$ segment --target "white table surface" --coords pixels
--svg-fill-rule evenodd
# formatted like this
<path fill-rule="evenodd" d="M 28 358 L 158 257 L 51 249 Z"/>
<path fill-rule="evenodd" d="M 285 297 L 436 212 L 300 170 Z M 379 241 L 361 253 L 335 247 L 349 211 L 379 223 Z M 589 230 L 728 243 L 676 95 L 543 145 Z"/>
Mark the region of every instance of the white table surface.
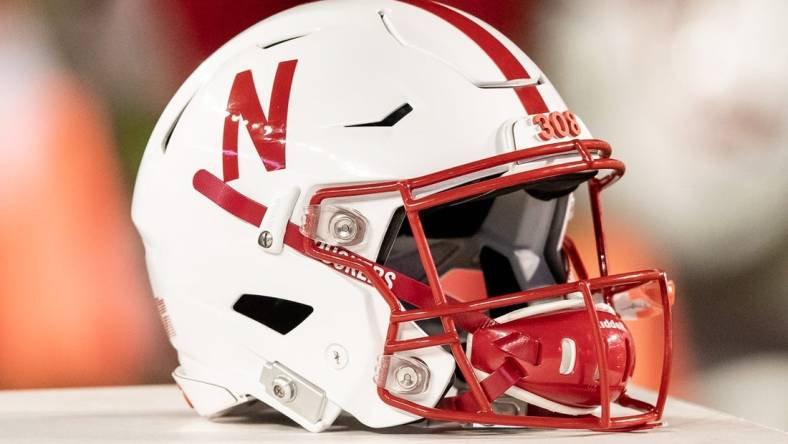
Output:
<path fill-rule="evenodd" d="M 333 429 L 319 434 L 308 433 L 274 411 L 263 412 L 250 419 L 229 418 L 213 421 L 198 416 L 187 407 L 175 385 L 155 385 L 127 387 L 12 391 L 0 391 L 0 443 L 84 443 L 107 442 L 199 443 L 206 442 L 237 443 L 241 442 L 312 443 L 382 443 L 435 441 L 443 443 L 504 442 L 553 443 L 562 442 L 613 443 L 715 443 L 788 443 L 788 434 L 682 401 L 670 400 L 666 412 L 666 427 L 639 433 L 601 433 L 584 431 L 528 430 L 501 429 L 497 430 L 475 430 L 459 429 L 437 432 L 409 426 L 380 431 L 366 429 L 350 417 L 340 417 Z"/>

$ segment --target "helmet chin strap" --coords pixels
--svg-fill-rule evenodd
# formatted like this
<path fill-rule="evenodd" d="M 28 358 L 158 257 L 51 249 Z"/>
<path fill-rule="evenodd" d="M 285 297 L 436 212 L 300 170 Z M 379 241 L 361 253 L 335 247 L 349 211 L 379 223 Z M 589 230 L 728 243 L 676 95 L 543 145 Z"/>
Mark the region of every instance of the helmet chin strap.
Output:
<path fill-rule="evenodd" d="M 507 358 L 502 365 L 497 368 L 492 374 L 488 375 L 475 369 L 477 375 L 485 374 L 480 383 L 481 387 L 488 399 L 493 400 L 510 391 L 518 381 L 527 375 L 525 370 L 514 358 Z M 440 404 L 441 408 L 464 411 L 474 412 L 480 410 L 470 391 L 454 397 L 445 398 Z"/>

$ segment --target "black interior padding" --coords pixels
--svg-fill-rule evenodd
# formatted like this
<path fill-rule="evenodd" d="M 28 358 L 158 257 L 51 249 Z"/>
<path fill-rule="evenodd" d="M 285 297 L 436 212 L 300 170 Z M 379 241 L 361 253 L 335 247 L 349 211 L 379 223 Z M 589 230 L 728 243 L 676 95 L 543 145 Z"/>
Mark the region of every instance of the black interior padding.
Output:
<path fill-rule="evenodd" d="M 566 259 L 561 245 L 558 245 L 561 240 L 561 234 L 566 216 L 567 208 L 569 201 L 569 195 L 561 197 L 557 200 L 551 226 L 545 244 L 543 254 L 546 264 L 552 275 L 556 283 L 566 283 L 568 274 Z"/>
<path fill-rule="evenodd" d="M 594 176 L 596 172 L 570 174 L 502 189 L 438 207 L 422 211 L 420 216 L 425 233 L 428 238 L 449 238 L 468 237 L 478 232 L 492 206 L 495 197 L 522 189 L 537 199 L 545 200 L 565 196 L 572 192 L 582 183 Z M 395 211 L 384 238 L 378 257 L 377 263 L 385 264 L 394 242 L 400 236 L 412 236 L 412 230 L 406 219 L 404 210 L 401 206 Z M 487 177 L 470 183 L 491 179 Z"/>
<path fill-rule="evenodd" d="M 391 219 L 380 248 L 376 262 L 380 264 L 385 264 L 388 258 L 395 241 L 399 234 L 404 221 L 406 217 L 404 207 L 398 207 L 395 211 Z"/>
<path fill-rule="evenodd" d="M 596 171 L 570 174 L 496 190 L 420 212 L 420 219 L 439 273 L 458 266 L 478 267 L 482 269 L 488 294 L 495 296 L 521 291 L 511 264 L 507 257 L 489 248 L 468 243 L 465 239 L 473 237 L 481 228 L 491 209 L 496 197 L 513 192 L 524 191 L 536 199 L 545 200 L 558 199 L 552 225 L 546 242 L 544 254 L 546 264 L 557 283 L 566 281 L 565 259 L 558 245 L 568 202 L 568 195 L 584 182 L 595 176 Z M 380 249 L 377 261 L 411 277 L 426 282 L 425 273 L 416 248 L 411 227 L 402 206 L 393 215 Z M 488 180 L 499 175 L 478 179 L 472 183 Z M 512 311 L 514 307 L 505 307 L 505 312 Z"/>
<path fill-rule="evenodd" d="M 293 301 L 274 297 L 250 294 L 244 294 L 234 303 L 233 308 L 235 311 L 260 323 L 284 335 L 290 332 L 305 320 L 313 311 L 313 307 Z"/>
<path fill-rule="evenodd" d="M 569 174 L 541 180 L 527 185 L 524 188 L 531 196 L 539 200 L 548 201 L 552 199 L 565 196 L 572 192 L 581 184 L 594 177 L 597 173 L 595 170 L 590 172 L 578 173 Z"/>
<path fill-rule="evenodd" d="M 455 238 L 470 237 L 479 231 L 492 206 L 494 199 L 487 198 L 477 200 L 465 201 L 460 204 L 451 204 L 422 211 L 420 217 L 425 234 L 428 239 L 439 238 Z M 402 227 L 400 235 L 413 236 L 410 224 L 406 222 Z"/>
<path fill-rule="evenodd" d="M 481 249 L 480 256 L 480 263 L 484 278 L 485 287 L 489 297 L 498 296 L 521 291 L 518 281 L 508 258 L 502 254 L 486 246 Z M 526 305 L 527 304 L 522 304 L 490 309 L 490 315 L 494 318 Z"/>

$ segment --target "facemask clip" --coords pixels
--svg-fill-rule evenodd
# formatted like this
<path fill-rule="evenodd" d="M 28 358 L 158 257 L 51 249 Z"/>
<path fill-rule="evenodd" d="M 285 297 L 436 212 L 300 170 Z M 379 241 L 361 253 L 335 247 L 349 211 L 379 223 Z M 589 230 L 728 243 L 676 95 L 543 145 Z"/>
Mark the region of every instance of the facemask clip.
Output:
<path fill-rule="evenodd" d="M 394 394 L 405 395 L 415 395 L 424 393 L 428 390 L 430 375 L 429 369 L 423 361 L 414 357 L 405 357 L 393 355 L 384 355 L 379 357 L 375 372 L 374 382 L 380 387 L 382 387 Z"/>
<path fill-rule="evenodd" d="M 346 247 L 357 246 L 364 242 L 368 224 L 366 219 L 358 211 L 346 208 L 328 205 L 310 205 L 305 208 L 303 222 L 300 228 L 301 233 L 311 239 L 324 242 L 331 245 Z"/>

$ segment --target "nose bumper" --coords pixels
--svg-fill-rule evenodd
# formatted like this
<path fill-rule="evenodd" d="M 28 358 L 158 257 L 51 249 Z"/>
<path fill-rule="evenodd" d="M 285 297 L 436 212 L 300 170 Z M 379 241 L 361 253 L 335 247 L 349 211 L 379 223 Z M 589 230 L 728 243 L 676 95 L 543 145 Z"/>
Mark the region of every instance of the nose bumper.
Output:
<path fill-rule="evenodd" d="M 602 334 L 608 367 L 600 367 L 597 362 L 595 351 L 594 337 L 588 325 L 583 299 L 570 299 L 536 305 L 521 309 L 496 319 L 496 324 L 478 330 L 469 336 L 466 347 L 473 368 L 485 375 L 491 374 L 508 359 L 514 359 L 523 369 L 524 375 L 506 394 L 546 409 L 574 415 L 586 413 L 604 401 L 600 394 L 600 368 L 608 374 L 610 401 L 615 401 L 624 390 L 627 379 L 633 369 L 634 359 L 633 341 L 628 329 L 611 308 L 605 304 L 596 304 L 595 308 Z M 543 399 L 552 402 L 539 402 Z"/>

